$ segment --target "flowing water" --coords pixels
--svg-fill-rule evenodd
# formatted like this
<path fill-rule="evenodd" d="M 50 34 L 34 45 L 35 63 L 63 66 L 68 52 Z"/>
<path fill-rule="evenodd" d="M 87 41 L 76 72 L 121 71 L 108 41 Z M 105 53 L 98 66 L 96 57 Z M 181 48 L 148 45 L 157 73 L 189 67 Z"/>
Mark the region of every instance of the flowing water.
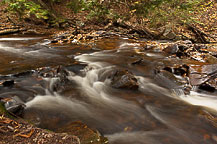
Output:
<path fill-rule="evenodd" d="M 71 81 L 62 91 L 55 91 L 54 87 L 59 78 L 44 77 L 40 80 L 37 76 L 26 75 L 15 78 L 16 87 L 10 88 L 1 87 L 0 92 L 0 96 L 6 96 L 11 95 L 15 96 L 26 105 L 24 113 L 24 118 L 31 120 L 40 127 L 56 131 L 60 129 L 64 129 L 65 125 L 73 121 L 81 121 L 93 129 L 97 130 L 109 139 L 109 143 L 114 144 L 212 144 L 217 143 L 217 135 L 216 120 L 213 120 L 217 113 L 217 101 L 216 94 L 199 92 L 193 89 L 188 95 L 184 95 L 183 84 L 180 77 L 166 76 L 156 73 L 156 69 L 165 65 L 178 64 L 183 64 L 182 60 L 174 58 L 169 58 L 158 49 L 145 51 L 140 42 L 136 42 L 125 38 L 118 38 L 118 37 L 100 40 L 96 44 L 88 46 L 75 45 L 54 45 L 50 44 L 46 36 L 11 36 L 8 38 L 0 38 L 0 71 L 1 75 L 23 72 L 41 67 L 48 66 L 65 65 L 69 74 L 66 78 Z M 125 69 L 133 73 L 138 81 L 139 85 L 138 90 L 118 89 L 111 87 L 111 79 L 109 76 L 114 69 Z M 139 64 L 134 63 L 142 58 L 144 60 Z"/>

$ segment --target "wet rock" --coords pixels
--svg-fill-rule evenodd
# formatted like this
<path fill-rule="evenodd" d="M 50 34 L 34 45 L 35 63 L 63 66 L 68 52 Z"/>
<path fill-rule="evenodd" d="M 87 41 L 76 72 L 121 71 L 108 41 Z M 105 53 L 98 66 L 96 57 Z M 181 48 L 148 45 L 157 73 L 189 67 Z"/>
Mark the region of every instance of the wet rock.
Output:
<path fill-rule="evenodd" d="M 58 80 L 54 83 L 52 87 L 52 91 L 57 92 L 61 92 L 69 88 L 70 88 L 70 87 L 72 84 L 70 80 L 66 79 L 60 79 Z"/>
<path fill-rule="evenodd" d="M 217 64 L 214 64 L 210 65 L 206 65 L 200 66 L 202 65 L 194 66 L 196 65 L 190 66 L 189 73 L 190 73 L 189 76 L 190 84 L 194 86 L 197 86 L 203 84 L 203 83 L 211 81 L 216 79 L 217 75 Z"/>
<path fill-rule="evenodd" d="M 139 88 L 139 84 L 138 84 L 137 80 L 133 74 L 127 70 L 115 70 L 110 77 L 111 81 L 111 86 L 114 88 L 121 88 L 133 90 L 137 90 Z"/>
<path fill-rule="evenodd" d="M 56 75 L 59 79 L 53 84 L 53 91 L 57 91 L 60 92 L 72 86 L 74 84 L 68 79 L 69 73 L 65 67 L 59 66 L 56 70 Z"/>
<path fill-rule="evenodd" d="M 174 74 L 177 75 L 184 76 L 182 75 L 186 74 L 186 70 L 182 68 L 178 67 L 180 68 L 174 68 Z"/>
<path fill-rule="evenodd" d="M 68 72 L 67 71 L 63 66 L 59 66 L 55 67 L 51 68 L 53 67 L 43 67 L 38 69 L 37 71 L 38 75 L 39 75 L 46 78 L 50 78 L 57 77 L 66 78 L 68 76 Z"/>
<path fill-rule="evenodd" d="M 216 88 L 211 86 L 211 85 L 204 83 L 202 84 L 198 87 L 200 90 L 208 91 L 209 92 L 213 92 L 211 93 L 215 92 Z"/>
<path fill-rule="evenodd" d="M 182 65 L 178 67 L 164 67 L 163 70 L 167 71 L 176 75 L 182 76 L 187 75 L 188 75 L 189 67 L 186 65 Z"/>
<path fill-rule="evenodd" d="M 7 80 L 5 81 L 1 84 L 5 87 L 12 87 L 14 84 L 14 80 Z"/>
<path fill-rule="evenodd" d="M 203 58 L 206 63 L 212 64 L 216 64 L 217 60 L 217 58 L 209 54 L 205 54 L 204 53 Z"/>
<path fill-rule="evenodd" d="M 14 105 L 7 108 L 6 109 L 7 111 L 14 114 L 18 116 L 22 116 L 25 106 L 26 105 L 20 105 L 22 104 L 18 105 Z"/>
<path fill-rule="evenodd" d="M 162 69 L 165 70 L 171 73 L 173 73 L 173 69 L 170 67 L 166 67 Z"/>
<path fill-rule="evenodd" d="M 65 67 L 61 66 L 58 66 L 57 70 L 56 68 L 56 76 L 60 77 L 62 79 L 67 79 L 67 76 L 69 76 L 69 72 L 67 71 Z"/>
<path fill-rule="evenodd" d="M 55 77 L 55 73 L 54 75 L 55 72 L 52 68 L 48 67 L 41 67 L 43 68 L 39 68 L 35 71 L 38 71 L 34 74 L 37 76 L 40 76 L 46 78 L 51 77 Z"/>
<path fill-rule="evenodd" d="M 51 43 L 58 43 L 58 40 L 56 39 L 52 40 L 51 39 Z"/>
<path fill-rule="evenodd" d="M 66 67 L 67 71 L 69 71 L 76 74 L 77 75 L 81 75 L 85 73 L 81 70 L 83 70 L 85 69 L 86 66 L 87 68 L 87 64 L 84 64 L 76 63 L 72 65 Z"/>
<path fill-rule="evenodd" d="M 186 86 L 185 86 L 183 90 L 185 95 L 189 95 L 191 90 L 192 90 L 192 86 L 188 85 Z"/>
<path fill-rule="evenodd" d="M 1 100 L 4 104 L 6 110 L 11 113 L 16 114 L 14 115 L 20 116 L 22 115 L 25 107 L 25 104 L 18 98 L 20 97 L 15 96 L 11 98 L 6 98 Z"/>
<path fill-rule="evenodd" d="M 164 50 L 163 48 L 163 51 L 169 54 L 176 54 L 178 52 L 179 48 L 177 44 L 175 44 L 167 46 Z"/>
<path fill-rule="evenodd" d="M 176 56 L 180 58 L 187 57 L 189 55 L 187 53 L 178 51 L 176 54 Z"/>
<path fill-rule="evenodd" d="M 207 81 L 208 79 L 208 77 L 204 77 L 200 74 L 191 74 L 189 75 L 190 83 L 192 86 L 196 86 L 201 84 Z"/>
<path fill-rule="evenodd" d="M 206 73 L 210 75 L 213 74 L 217 73 L 217 64 L 212 64 L 210 65 L 206 65 L 202 66 L 202 71 L 200 72 L 205 73 Z"/>
<path fill-rule="evenodd" d="M 22 77 L 31 75 L 36 71 L 32 70 L 29 70 L 31 71 L 27 71 L 19 73 L 12 75 L 15 77 Z"/>
<path fill-rule="evenodd" d="M 188 50 L 192 48 L 192 44 L 190 40 L 189 42 L 187 41 L 188 42 L 182 41 L 181 42 L 177 42 L 178 46 L 178 50 L 179 49 L 176 54 L 176 56 L 180 58 L 187 57 L 189 56 L 189 54 Z"/>
<path fill-rule="evenodd" d="M 31 80 L 35 81 L 35 84 L 33 86 L 30 82 L 29 87 L 29 89 L 27 85 L 26 87 L 27 87 L 29 92 L 32 92 L 38 94 L 38 93 L 42 94 L 44 93 L 44 89 L 40 87 L 46 87 L 51 92 L 55 91 L 56 93 L 57 91 L 59 92 L 65 89 L 67 88 L 65 87 L 70 87 L 72 83 L 71 82 L 68 78 L 69 74 L 70 73 L 74 73 L 69 71 L 68 72 L 67 68 L 66 68 L 62 66 L 57 66 L 55 67 L 44 67 L 36 69 L 33 74 L 32 73 L 33 79 Z M 44 81 L 45 78 L 49 80 L 48 81 Z"/>
<path fill-rule="evenodd" d="M 139 59 L 131 63 L 133 65 L 138 65 L 142 63 L 143 61 L 142 57 L 141 59 Z"/>
<path fill-rule="evenodd" d="M 175 89 L 182 85 L 186 84 L 187 82 L 184 78 L 180 79 L 182 78 L 178 79 L 177 76 L 176 78 L 174 74 L 166 70 L 160 70 L 159 73 L 156 74 L 154 78 L 155 80 L 160 86 L 165 87 L 171 89 Z"/>
<path fill-rule="evenodd" d="M 179 51 L 181 52 L 185 52 L 189 47 L 190 46 L 184 45 L 178 45 Z"/>

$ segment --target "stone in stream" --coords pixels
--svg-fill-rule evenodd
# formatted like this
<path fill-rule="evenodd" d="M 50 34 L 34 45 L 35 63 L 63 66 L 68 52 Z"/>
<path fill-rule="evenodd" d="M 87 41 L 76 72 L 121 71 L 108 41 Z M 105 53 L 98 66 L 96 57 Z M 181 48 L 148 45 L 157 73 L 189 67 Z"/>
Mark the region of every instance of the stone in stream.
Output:
<path fill-rule="evenodd" d="M 133 65 L 139 65 L 143 63 L 143 59 L 141 58 L 131 63 Z"/>
<path fill-rule="evenodd" d="M 183 75 L 187 73 L 186 70 L 180 67 L 178 68 L 174 68 L 174 74 L 177 75 L 183 76 Z"/>
<path fill-rule="evenodd" d="M 176 54 L 178 52 L 179 48 L 177 44 L 173 44 L 168 46 L 164 49 L 163 50 L 163 51 L 169 54 Z"/>
<path fill-rule="evenodd" d="M 12 87 L 14 84 L 14 80 L 7 80 L 5 81 L 1 84 L 5 87 Z"/>
<path fill-rule="evenodd" d="M 186 79 L 182 77 L 183 78 L 178 78 L 172 73 L 168 71 L 163 69 L 164 70 L 161 70 L 157 73 L 156 74 L 154 78 L 154 79 L 160 86 L 165 87 L 171 89 L 175 89 L 187 83 Z"/>
<path fill-rule="evenodd" d="M 166 67 L 162 69 L 166 71 L 167 71 L 171 73 L 173 73 L 173 69 L 170 67 Z"/>
<path fill-rule="evenodd" d="M 56 75 L 59 79 L 54 83 L 53 87 L 53 91 L 58 91 L 58 92 L 62 91 L 66 89 L 72 85 L 71 81 L 66 77 L 69 76 L 69 72 L 67 71 L 65 67 L 59 66 L 56 70 Z"/>
<path fill-rule="evenodd" d="M 192 42 L 188 40 L 184 41 L 178 41 L 169 45 L 165 48 L 162 50 L 166 53 L 171 54 L 171 55 L 176 54 L 176 56 L 180 58 L 187 57 L 191 56 L 190 53 L 191 52 L 196 50 L 197 49 L 193 47 L 195 47 L 194 43 L 193 45 Z"/>
<path fill-rule="evenodd" d="M 60 92 L 72 86 L 72 82 L 68 79 L 69 73 L 67 69 L 65 67 L 61 66 L 57 66 L 57 67 L 50 68 L 52 67 L 41 68 L 38 72 L 40 76 L 48 78 L 57 78 L 57 80 L 52 84 L 52 88 L 50 89 L 51 91 Z"/>
<path fill-rule="evenodd" d="M 25 107 L 25 104 L 22 102 L 23 101 L 18 98 L 20 97 L 15 96 L 11 98 L 7 98 L 1 99 L 1 102 L 3 102 L 6 110 L 11 113 L 16 114 L 14 115 L 20 116 L 22 115 Z"/>
<path fill-rule="evenodd" d="M 114 88 L 121 88 L 133 90 L 137 90 L 139 88 L 139 84 L 138 84 L 137 80 L 133 74 L 127 70 L 114 70 L 112 74 L 109 76 L 111 79 L 111 86 Z"/>
<path fill-rule="evenodd" d="M 201 65 L 196 66 L 194 65 L 190 66 L 189 73 L 190 84 L 194 86 L 196 86 L 208 81 L 212 79 L 215 79 L 217 75 L 217 64 L 212 64 L 214 65 L 205 65 L 201 66 Z"/>
<path fill-rule="evenodd" d="M 21 77 L 28 76 L 32 75 L 35 71 L 34 70 L 31 70 L 27 71 L 19 73 L 12 75 L 15 77 Z"/>
<path fill-rule="evenodd" d="M 198 86 L 200 87 L 197 87 L 201 90 L 204 90 L 210 92 L 215 92 L 216 88 L 211 86 L 211 85 L 204 83 Z"/>
<path fill-rule="evenodd" d="M 51 68 L 53 67 L 43 67 L 38 69 L 37 71 L 38 75 L 43 76 L 41 77 L 51 78 L 56 77 L 60 77 L 64 78 L 68 76 L 68 73 L 66 69 L 62 66 L 59 66 L 55 67 Z"/>
<path fill-rule="evenodd" d="M 179 51 L 181 52 L 185 52 L 189 47 L 190 46 L 184 45 L 178 45 Z"/>
<path fill-rule="evenodd" d="M 163 68 L 163 70 L 167 71 L 176 75 L 183 76 L 188 75 L 189 67 L 188 66 L 184 64 L 185 65 L 181 65 L 176 67 L 170 67 L 168 66 Z"/>
<path fill-rule="evenodd" d="M 209 65 L 205 65 L 201 66 L 202 65 L 194 66 L 196 65 L 190 66 L 189 77 L 190 84 L 193 86 L 199 86 L 197 87 L 201 90 L 204 90 L 210 92 L 215 92 L 217 88 L 216 86 L 217 82 L 217 64 L 213 64 Z"/>

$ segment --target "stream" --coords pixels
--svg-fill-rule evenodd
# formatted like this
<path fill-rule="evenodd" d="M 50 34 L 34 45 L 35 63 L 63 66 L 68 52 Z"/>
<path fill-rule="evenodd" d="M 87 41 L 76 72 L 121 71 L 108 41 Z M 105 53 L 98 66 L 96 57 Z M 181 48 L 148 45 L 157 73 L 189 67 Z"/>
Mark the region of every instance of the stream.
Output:
<path fill-rule="evenodd" d="M 200 65 L 201 63 L 190 60 L 177 59 L 176 57 L 170 57 L 157 48 L 145 50 L 143 44 L 145 40 L 137 41 L 115 36 L 98 40 L 96 43 L 90 45 L 68 44 L 52 44 L 48 36 L 44 35 L 11 35 L 6 37 L 0 37 L 0 82 L 9 81 L 14 80 L 14 86 L 4 86 L 0 85 L 0 98 L 12 97 L 20 103 L 24 104 L 23 118 L 35 123 L 38 127 L 55 131 L 56 132 L 67 132 L 67 127 L 70 122 L 76 121 L 80 121 L 109 139 L 109 144 L 212 144 L 217 143 L 217 119 L 215 118 L 217 114 L 217 93 L 198 90 L 195 86 L 186 94 L 184 88 L 187 83 L 187 79 L 164 71 L 158 72 L 160 69 L 174 65 Z M 117 73 L 125 73 L 120 77 L 123 81 L 130 79 L 135 85 L 131 83 L 124 87 L 120 86 L 119 78 Z M 156 41 L 155 43 L 163 45 L 168 41 Z M 62 64 L 64 70 L 57 67 Z M 118 83 L 113 81 L 117 79 Z"/>

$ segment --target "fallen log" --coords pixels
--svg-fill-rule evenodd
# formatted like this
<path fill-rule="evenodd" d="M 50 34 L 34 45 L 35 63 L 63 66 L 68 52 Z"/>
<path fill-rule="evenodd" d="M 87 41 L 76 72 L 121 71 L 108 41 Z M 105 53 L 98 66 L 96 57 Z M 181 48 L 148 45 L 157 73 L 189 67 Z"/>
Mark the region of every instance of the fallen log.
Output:
<path fill-rule="evenodd" d="M 17 33 L 20 32 L 20 29 L 3 29 L 5 30 L 0 30 L 0 35 L 4 35 Z"/>
<path fill-rule="evenodd" d="M 197 36 L 198 40 L 202 43 L 209 43 L 209 42 L 206 37 L 211 37 L 209 36 L 205 33 L 203 32 L 195 26 L 189 25 L 188 26 L 189 30 L 190 30 Z"/>
<path fill-rule="evenodd" d="M 114 23 L 113 21 L 113 25 L 117 27 L 122 27 L 120 28 L 128 29 L 129 31 L 128 33 L 130 34 L 135 33 L 140 34 L 138 35 L 143 36 L 149 39 L 154 39 L 158 36 L 157 35 L 153 33 L 149 30 L 147 28 L 139 29 L 135 27 L 122 22 L 115 21 Z"/>

